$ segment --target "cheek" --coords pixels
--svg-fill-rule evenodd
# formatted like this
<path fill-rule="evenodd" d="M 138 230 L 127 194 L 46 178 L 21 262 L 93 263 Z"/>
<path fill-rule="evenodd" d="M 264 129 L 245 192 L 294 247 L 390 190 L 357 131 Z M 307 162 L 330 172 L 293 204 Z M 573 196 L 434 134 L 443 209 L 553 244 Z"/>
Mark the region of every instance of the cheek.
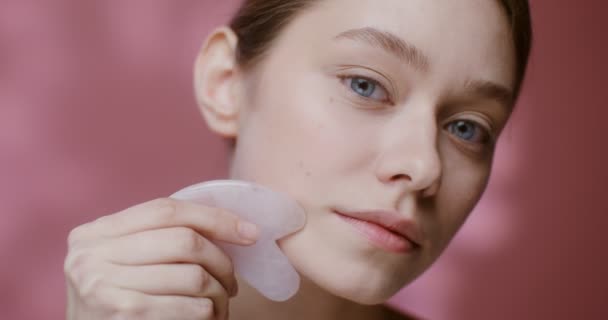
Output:
<path fill-rule="evenodd" d="M 469 157 L 463 154 L 453 146 L 450 146 L 442 149 L 443 168 L 441 185 L 436 199 L 437 219 L 435 223 L 438 246 L 442 249 L 453 237 L 462 225 L 479 200 L 486 187 L 490 171 L 491 159 L 477 160 L 473 160 Z"/>
<path fill-rule="evenodd" d="M 291 180 L 302 174 L 306 177 L 326 177 L 345 174 L 360 169 L 361 164 L 369 160 L 363 157 L 366 147 L 371 145 L 370 140 L 375 138 L 368 133 L 377 132 L 367 118 L 363 117 L 340 99 L 330 81 L 319 74 L 302 74 L 288 81 L 283 78 L 265 82 L 270 85 L 258 92 L 254 104 L 247 107 L 252 110 L 242 122 L 242 129 L 239 133 L 239 147 L 243 150 L 242 155 L 259 164 L 262 170 L 258 172 L 260 176 L 267 175 L 266 170 L 287 173 Z"/>
<path fill-rule="evenodd" d="M 259 182 L 270 187 L 287 192 L 305 201 L 314 186 L 313 181 L 332 171 L 327 169 L 338 162 L 334 139 L 339 136 L 333 131 L 335 129 L 327 114 L 328 107 L 326 103 L 315 94 L 303 94 L 302 90 L 293 90 L 294 87 L 303 89 L 302 85 L 292 84 L 284 87 L 281 81 L 270 82 L 277 87 L 268 87 L 259 92 L 252 104 L 246 107 L 253 111 L 247 114 L 240 127 L 234 158 L 231 177 Z"/>

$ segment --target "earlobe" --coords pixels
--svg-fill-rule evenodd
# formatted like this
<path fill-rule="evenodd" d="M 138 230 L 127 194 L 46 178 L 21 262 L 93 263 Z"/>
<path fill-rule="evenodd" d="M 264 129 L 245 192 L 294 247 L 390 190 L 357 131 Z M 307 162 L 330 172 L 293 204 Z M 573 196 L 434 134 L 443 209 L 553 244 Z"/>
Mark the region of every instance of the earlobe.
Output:
<path fill-rule="evenodd" d="M 214 132 L 225 137 L 237 137 L 239 107 L 235 89 L 238 81 L 239 75 L 237 71 L 236 52 L 238 39 L 235 33 L 228 27 L 222 27 L 213 31 L 204 44 L 195 62 L 194 77 L 195 92 L 198 105 L 210 129 Z"/>

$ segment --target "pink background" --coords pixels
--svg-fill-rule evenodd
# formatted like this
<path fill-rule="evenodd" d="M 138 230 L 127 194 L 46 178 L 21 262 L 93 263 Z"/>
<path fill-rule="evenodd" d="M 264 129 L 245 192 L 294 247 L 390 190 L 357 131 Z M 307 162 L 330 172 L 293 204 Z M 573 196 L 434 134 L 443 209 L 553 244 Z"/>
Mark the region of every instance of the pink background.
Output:
<path fill-rule="evenodd" d="M 204 180 L 224 177 L 226 168 L 222 142 L 208 132 L 195 107 L 191 87 L 191 65 L 198 48 L 210 27 L 228 20 L 235 1 L 88 1 L 66 0 L 44 1 L 0 0 L 0 214 L 0 319 L 60 319 L 64 317 L 65 290 L 62 267 L 68 231 L 74 226 L 140 202 L 167 195 L 184 186 Z M 606 81 L 608 49 L 606 39 L 608 3 L 601 1 L 537 0 L 532 4 L 537 38 L 527 84 L 515 115 L 500 143 L 493 178 L 485 197 L 439 263 L 391 302 L 431 319 L 608 319 L 608 254 L 605 237 L 608 220 L 608 146 L 605 124 L 608 114 Z"/>

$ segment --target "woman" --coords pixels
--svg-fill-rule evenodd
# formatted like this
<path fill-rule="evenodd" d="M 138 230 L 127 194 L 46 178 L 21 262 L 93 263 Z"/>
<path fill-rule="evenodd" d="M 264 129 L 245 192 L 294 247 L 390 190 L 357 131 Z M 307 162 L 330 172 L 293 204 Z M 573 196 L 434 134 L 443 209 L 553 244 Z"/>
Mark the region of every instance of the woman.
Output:
<path fill-rule="evenodd" d="M 68 282 L 68 319 L 228 319 L 294 319 L 380 319 L 405 317 L 380 305 L 431 265 L 456 233 L 482 194 L 489 177 L 496 140 L 511 114 L 526 69 L 531 35 L 527 0 L 480 1 L 364 0 L 247 0 L 228 26 L 215 29 L 204 44 L 195 66 L 195 92 L 203 115 L 211 130 L 234 141 L 230 178 L 257 182 L 293 196 L 307 211 L 307 226 L 278 242 L 304 281 L 297 295 L 283 304 L 266 300 L 242 281 L 237 284 L 229 258 L 208 240 L 220 240 L 246 245 L 254 242 L 259 231 L 228 212 L 183 201 L 156 199 L 81 226 L 72 231 L 65 265 Z"/>

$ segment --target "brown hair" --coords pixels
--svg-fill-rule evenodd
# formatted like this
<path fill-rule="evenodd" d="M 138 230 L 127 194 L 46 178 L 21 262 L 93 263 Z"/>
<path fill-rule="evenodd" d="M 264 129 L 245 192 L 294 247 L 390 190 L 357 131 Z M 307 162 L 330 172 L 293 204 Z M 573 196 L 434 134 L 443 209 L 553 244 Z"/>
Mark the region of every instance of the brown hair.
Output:
<path fill-rule="evenodd" d="M 239 39 L 237 50 L 237 61 L 241 67 L 245 69 L 254 65 L 266 54 L 273 41 L 283 28 L 287 24 L 300 12 L 320 0 L 245 0 L 236 14 L 230 22 L 230 26 L 237 35 Z M 516 62 L 515 97 L 519 94 L 526 70 L 531 47 L 532 31 L 528 0 L 499 0 L 505 12 L 510 24 L 515 51 Z"/>

